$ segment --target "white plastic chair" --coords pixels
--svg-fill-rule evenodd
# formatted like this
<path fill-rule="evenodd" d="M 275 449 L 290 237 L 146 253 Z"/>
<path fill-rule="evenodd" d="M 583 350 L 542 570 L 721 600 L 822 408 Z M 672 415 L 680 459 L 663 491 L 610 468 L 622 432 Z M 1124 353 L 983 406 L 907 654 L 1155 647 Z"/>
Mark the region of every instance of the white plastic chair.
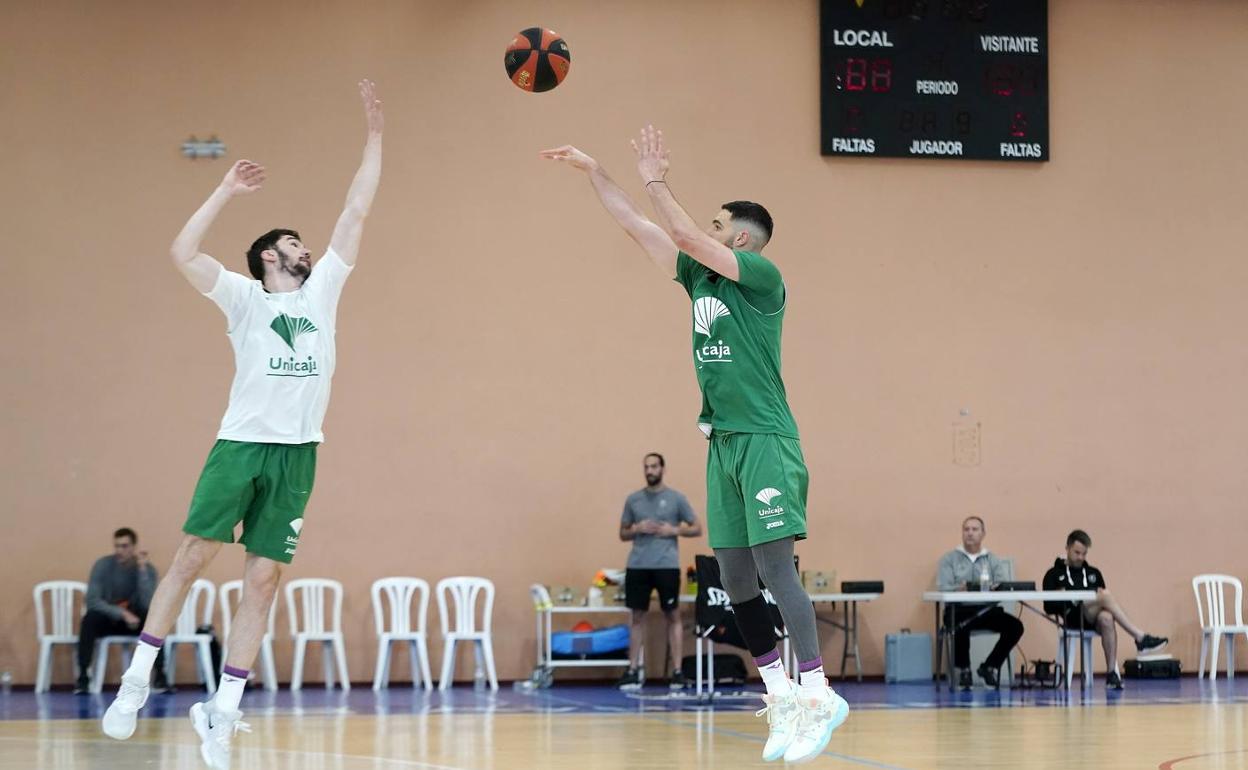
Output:
<path fill-rule="evenodd" d="M 440 580 L 436 587 L 442 637 L 444 645 L 441 678 L 438 689 L 445 690 L 451 685 L 455 658 L 455 644 L 460 641 L 468 641 L 473 643 L 478 674 L 484 668 L 492 690 L 497 692 L 498 686 L 491 640 L 491 622 L 494 597 L 494 584 L 488 579 L 477 577 L 451 577 Z M 476 615 L 478 599 L 483 599 L 483 610 L 481 626 L 477 625 Z M 454 604 L 454 630 L 451 629 L 448 606 L 448 596 Z"/>
<path fill-rule="evenodd" d="M 351 689 L 345 654 L 345 646 L 341 625 L 343 586 L 339 581 L 316 578 L 305 578 L 291 581 L 284 587 L 291 635 L 295 642 L 293 670 L 290 688 L 293 692 L 301 690 L 305 655 L 308 642 L 322 643 L 324 680 L 326 690 L 333 688 L 335 681 L 334 661 L 343 691 Z M 326 591 L 331 595 L 332 606 L 328 624 L 326 614 Z"/>
<path fill-rule="evenodd" d="M 197 633 L 197 628 L 211 624 L 216 600 L 216 586 L 210 581 L 202 578 L 196 580 L 190 588 L 173 630 L 164 640 L 164 662 L 167 681 L 174 685 L 176 668 L 176 645 L 181 644 L 193 644 L 196 650 L 197 670 L 201 680 L 210 694 L 215 693 L 216 683 L 211 657 L 212 634 Z"/>
<path fill-rule="evenodd" d="M 35 693 L 45 692 L 50 688 L 53 663 L 53 649 L 57 644 L 76 648 L 79 638 L 75 630 L 75 620 L 82 615 L 81 611 L 75 612 L 76 607 L 82 607 L 88 585 L 79 581 L 46 581 L 34 585 L 33 593 L 36 615 L 36 629 L 39 648 Z M 45 603 L 50 604 L 49 608 L 45 611 Z"/>
<path fill-rule="evenodd" d="M 371 593 L 376 633 L 378 637 L 378 654 L 372 690 L 379 690 L 388 687 L 392 642 L 405 642 L 409 644 L 413 682 L 413 688 L 421 681 L 426 691 L 433 689 L 429 665 L 426 633 L 429 586 L 423 579 L 406 577 L 392 577 L 377 580 L 372 584 Z M 417 607 L 413 626 L 412 604 L 415 597 Z M 389 617 L 389 631 L 385 629 Z M 385 605 L 388 601 L 388 613 Z"/>
<path fill-rule="evenodd" d="M 1083 682 L 1085 687 L 1090 688 L 1093 684 L 1093 641 L 1100 636 L 1095 630 L 1085 629 L 1081 634 L 1077 628 L 1066 628 L 1059 629 L 1055 659 L 1062 665 L 1065 673 L 1065 681 L 1068 691 L 1072 683 L 1075 668 L 1078 664 L 1075 655 L 1078 645 L 1082 642 Z"/>
<path fill-rule="evenodd" d="M 1202 637 L 1199 678 L 1204 678 L 1206 660 L 1208 660 L 1211 680 L 1216 680 L 1220 642 L 1223 636 L 1229 637 L 1226 662 L 1228 680 L 1235 677 L 1235 659 L 1234 644 L 1236 635 L 1243 633 L 1248 637 L 1248 625 L 1244 624 L 1242 602 L 1243 589 L 1241 581 L 1234 576 L 1214 574 L 1202 574 L 1193 578 L 1192 583 L 1197 602 L 1198 616 L 1202 632 Z M 1234 624 L 1229 624 L 1225 595 L 1227 587 L 1233 588 L 1233 614 Z"/>
<path fill-rule="evenodd" d="M 138 634 L 134 635 L 112 635 L 100 637 L 96 641 L 92 670 L 89 686 L 89 693 L 98 694 L 102 692 L 110 650 L 114 646 L 121 647 L 122 663 L 123 671 L 129 667 L 131 654 L 138 643 Z"/>
<path fill-rule="evenodd" d="M 236 579 L 222 584 L 219 589 L 219 595 L 221 607 L 223 637 L 221 641 L 222 647 L 222 669 L 228 657 L 228 645 L 234 616 L 240 603 L 244 585 L 243 579 Z M 261 640 L 260 653 L 261 674 L 266 691 L 274 691 L 278 690 L 272 641 L 273 641 L 276 610 L 276 601 L 270 607 L 266 632 Z"/>

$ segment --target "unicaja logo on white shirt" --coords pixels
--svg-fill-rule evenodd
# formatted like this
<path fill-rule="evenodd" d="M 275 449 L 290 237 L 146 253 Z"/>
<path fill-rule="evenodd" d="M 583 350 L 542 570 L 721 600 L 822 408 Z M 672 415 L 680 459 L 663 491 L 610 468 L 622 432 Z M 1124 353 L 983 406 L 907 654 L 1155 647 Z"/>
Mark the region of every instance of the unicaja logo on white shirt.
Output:
<path fill-rule="evenodd" d="M 718 318 L 730 315 L 730 311 L 722 301 L 714 297 L 703 297 L 695 300 L 693 310 L 695 332 L 710 337 L 712 325 Z"/>

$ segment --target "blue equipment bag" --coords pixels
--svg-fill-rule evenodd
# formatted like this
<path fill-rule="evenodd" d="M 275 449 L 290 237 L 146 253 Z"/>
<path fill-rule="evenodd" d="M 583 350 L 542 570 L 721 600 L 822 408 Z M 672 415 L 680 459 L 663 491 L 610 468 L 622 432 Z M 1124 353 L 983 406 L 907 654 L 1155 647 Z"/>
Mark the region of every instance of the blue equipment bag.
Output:
<path fill-rule="evenodd" d="M 602 654 L 627 649 L 629 645 L 629 625 L 622 624 L 586 632 L 559 631 L 551 634 L 551 651 L 556 655 L 577 656 Z"/>

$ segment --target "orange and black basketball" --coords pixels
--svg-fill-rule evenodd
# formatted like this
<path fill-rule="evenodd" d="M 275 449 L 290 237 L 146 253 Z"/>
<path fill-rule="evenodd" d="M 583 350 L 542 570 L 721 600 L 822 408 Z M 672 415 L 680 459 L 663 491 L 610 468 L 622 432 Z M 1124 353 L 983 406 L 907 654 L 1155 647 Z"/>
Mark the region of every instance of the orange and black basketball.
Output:
<path fill-rule="evenodd" d="M 506 49 L 505 68 L 510 79 L 520 89 L 532 92 L 543 92 L 553 89 L 563 81 L 570 67 L 570 52 L 565 41 L 553 30 L 535 27 L 524 30 L 517 34 Z"/>

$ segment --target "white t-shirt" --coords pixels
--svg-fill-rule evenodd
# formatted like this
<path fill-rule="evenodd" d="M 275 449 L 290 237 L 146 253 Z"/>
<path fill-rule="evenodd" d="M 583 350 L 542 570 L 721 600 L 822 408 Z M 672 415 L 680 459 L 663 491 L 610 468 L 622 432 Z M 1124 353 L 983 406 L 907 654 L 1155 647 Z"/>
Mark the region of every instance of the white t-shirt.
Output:
<path fill-rule="evenodd" d="M 227 408 L 217 438 L 258 443 L 298 444 L 323 441 L 322 424 L 330 396 L 330 382 L 335 366 L 335 333 L 337 304 L 346 279 L 352 269 L 331 249 L 319 260 L 300 289 L 291 292 L 267 293 L 260 282 L 222 268 L 214 288 L 205 294 L 221 308 L 227 318 L 228 334 L 235 353 L 236 371 Z"/>

